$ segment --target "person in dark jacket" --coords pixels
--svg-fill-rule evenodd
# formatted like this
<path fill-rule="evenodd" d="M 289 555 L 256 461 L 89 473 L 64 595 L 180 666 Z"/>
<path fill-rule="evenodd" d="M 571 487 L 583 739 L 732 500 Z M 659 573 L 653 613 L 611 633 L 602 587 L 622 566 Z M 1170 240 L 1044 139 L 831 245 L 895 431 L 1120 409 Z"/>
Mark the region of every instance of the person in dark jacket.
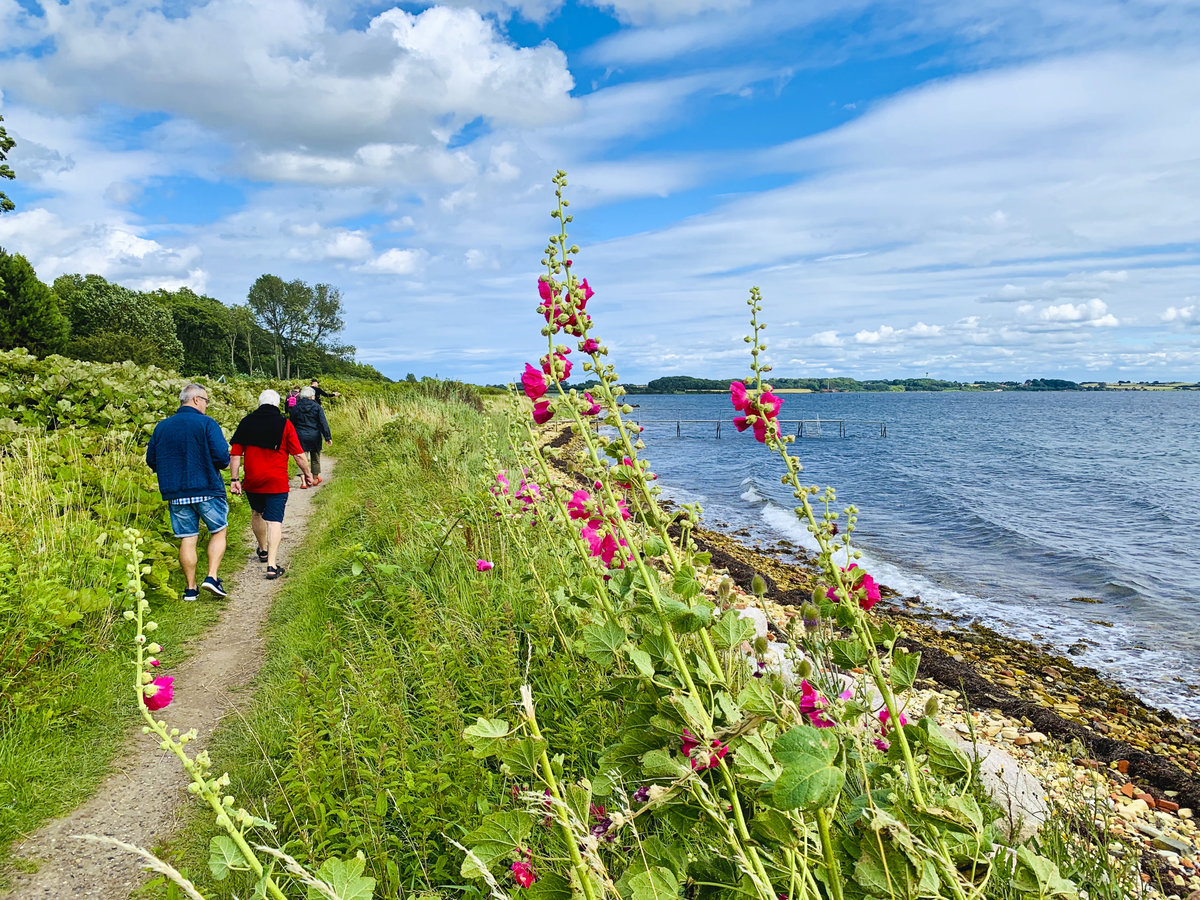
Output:
<path fill-rule="evenodd" d="M 170 521 L 174 535 L 181 540 L 180 561 L 187 583 L 184 600 L 195 600 L 199 594 L 196 582 L 197 552 L 201 519 L 210 533 L 207 550 L 208 574 L 201 587 L 221 597 L 228 595 L 217 573 L 227 544 L 228 508 L 225 483 L 219 472 L 230 464 L 229 449 L 219 425 L 206 414 L 209 400 L 207 388 L 191 382 L 180 393 L 180 408 L 176 413 L 156 425 L 146 452 L 147 465 L 157 474 L 160 493 L 169 506 Z"/>
<path fill-rule="evenodd" d="M 314 399 L 320 405 L 325 397 L 332 397 L 336 398 L 341 396 L 340 392 L 332 391 L 326 391 L 320 388 L 318 379 L 315 378 L 311 380 L 310 386 L 314 392 Z"/>
<path fill-rule="evenodd" d="M 314 477 L 319 477 L 321 470 L 320 458 L 322 447 L 322 439 L 328 445 L 332 444 L 330 429 L 322 407 L 315 399 L 315 390 L 312 386 L 301 389 L 297 403 L 290 411 L 289 417 L 296 431 L 302 446 L 308 455 L 311 470 Z"/>

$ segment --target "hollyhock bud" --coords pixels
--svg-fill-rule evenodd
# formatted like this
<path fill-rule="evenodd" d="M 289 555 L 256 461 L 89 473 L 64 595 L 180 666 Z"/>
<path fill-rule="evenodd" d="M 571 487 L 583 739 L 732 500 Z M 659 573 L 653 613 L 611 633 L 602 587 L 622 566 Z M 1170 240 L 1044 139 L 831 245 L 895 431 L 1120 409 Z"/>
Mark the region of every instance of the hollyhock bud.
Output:
<path fill-rule="evenodd" d="M 601 406 L 595 401 L 590 393 L 586 392 L 582 394 L 586 405 L 582 411 L 582 415 L 591 416 L 598 415 L 601 411 Z"/>
<path fill-rule="evenodd" d="M 582 352 L 590 354 L 596 353 L 600 349 L 600 345 L 599 341 L 593 338 L 588 338 L 579 344 L 579 348 Z"/>
<path fill-rule="evenodd" d="M 540 425 L 545 423 L 552 419 L 554 414 L 549 401 L 542 401 L 534 404 L 533 417 L 535 422 Z"/>
<path fill-rule="evenodd" d="M 484 559 L 476 559 L 476 568 L 478 572 L 485 572 L 494 568 L 494 563 L 491 562 Z"/>

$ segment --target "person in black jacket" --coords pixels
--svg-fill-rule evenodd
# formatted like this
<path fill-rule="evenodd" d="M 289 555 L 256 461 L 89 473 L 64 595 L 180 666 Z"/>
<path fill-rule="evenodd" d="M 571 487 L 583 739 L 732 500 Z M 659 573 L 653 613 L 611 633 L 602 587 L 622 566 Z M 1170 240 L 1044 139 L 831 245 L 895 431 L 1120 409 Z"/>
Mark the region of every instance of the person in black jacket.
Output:
<path fill-rule="evenodd" d="M 311 382 L 311 387 L 314 393 L 314 398 L 318 405 L 322 403 L 323 398 L 328 397 L 340 397 L 341 393 L 334 391 L 325 391 L 320 388 L 318 379 L 314 378 Z"/>
<path fill-rule="evenodd" d="M 314 477 L 320 476 L 320 457 L 323 439 L 328 446 L 332 444 L 331 432 L 324 412 L 321 406 L 315 399 L 315 391 L 312 386 L 301 389 L 297 403 L 291 408 L 289 416 L 304 449 L 308 453 L 311 471 Z"/>

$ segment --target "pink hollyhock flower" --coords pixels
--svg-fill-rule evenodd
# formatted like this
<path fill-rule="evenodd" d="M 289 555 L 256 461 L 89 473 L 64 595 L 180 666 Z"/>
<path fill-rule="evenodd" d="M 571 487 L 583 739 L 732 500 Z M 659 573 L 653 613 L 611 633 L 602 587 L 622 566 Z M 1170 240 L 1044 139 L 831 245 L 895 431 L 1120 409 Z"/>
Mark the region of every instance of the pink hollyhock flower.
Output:
<path fill-rule="evenodd" d="M 800 709 L 801 713 L 807 717 L 812 725 L 819 728 L 832 727 L 835 723 L 824 716 L 823 710 L 828 706 L 828 700 L 818 693 L 814 687 L 806 680 L 802 680 L 801 686 L 802 690 Z"/>
<path fill-rule="evenodd" d="M 761 443 L 765 443 L 769 426 L 777 438 L 779 435 L 779 427 L 777 422 L 772 419 L 759 415 L 753 425 L 753 432 L 757 441 Z"/>
<path fill-rule="evenodd" d="M 553 375 L 552 368 L 555 359 L 562 363 L 562 373 L 558 380 L 565 380 L 569 378 L 572 367 L 572 363 L 566 359 L 564 354 L 559 353 L 554 353 L 553 359 L 549 354 L 541 358 L 542 371 L 547 375 Z"/>
<path fill-rule="evenodd" d="M 885 707 L 878 715 L 882 733 L 886 735 L 890 729 L 890 712 Z M 877 748 L 886 753 L 890 747 L 890 743 L 882 738 L 876 738 L 873 742 Z M 904 714 L 900 713 L 899 718 L 901 726 L 907 725 L 908 721 Z"/>
<path fill-rule="evenodd" d="M 529 888 L 536 882 L 537 878 L 535 870 L 530 863 L 524 860 L 519 860 L 511 864 L 511 869 L 514 879 L 523 888 Z"/>
<path fill-rule="evenodd" d="M 568 502 L 568 513 L 570 518 L 577 520 L 585 520 L 590 518 L 590 514 L 587 508 L 588 503 L 591 499 L 591 495 L 588 491 L 581 489 L 574 491 L 571 498 Z"/>
<path fill-rule="evenodd" d="M 687 729 L 683 729 L 681 737 L 681 752 L 686 756 L 690 756 L 691 752 L 699 745 L 698 739 L 693 736 Z"/>
<path fill-rule="evenodd" d="M 881 592 L 873 577 L 865 573 L 855 573 L 851 575 L 849 589 L 852 596 L 857 596 L 858 603 L 864 611 L 868 611 L 881 600 Z M 829 587 L 826 592 L 826 597 L 835 602 L 839 600 L 835 587 Z M 852 570 L 860 568 L 856 563 L 851 563 L 849 567 L 840 569 L 845 573 L 850 574 Z"/>
<path fill-rule="evenodd" d="M 598 415 L 601 411 L 601 407 L 594 399 L 590 393 L 586 392 L 582 395 L 588 405 L 582 412 L 583 415 L 590 416 Z"/>
<path fill-rule="evenodd" d="M 739 432 L 744 432 L 749 427 L 750 427 L 746 416 L 741 416 L 733 418 L 733 423 Z"/>
<path fill-rule="evenodd" d="M 521 379 L 524 391 L 530 400 L 536 401 L 547 392 L 547 384 L 545 376 L 526 362 Z"/>
<path fill-rule="evenodd" d="M 538 424 L 544 424 L 553 418 L 554 414 L 549 401 L 542 401 L 534 404 L 533 415 L 534 421 Z"/>
<path fill-rule="evenodd" d="M 485 572 L 494 568 L 494 563 L 491 562 L 484 559 L 476 559 L 476 568 L 478 572 Z"/>
<path fill-rule="evenodd" d="M 600 349 L 600 345 L 599 341 L 593 338 L 588 338 L 579 345 L 581 352 L 592 354 L 596 352 Z"/>
<path fill-rule="evenodd" d="M 711 741 L 711 751 L 707 754 L 698 754 L 693 758 L 693 754 L 700 745 L 700 741 L 687 730 L 683 729 L 681 739 L 681 753 L 689 759 L 692 769 L 698 771 L 702 771 L 716 767 L 719 763 L 728 753 L 728 747 L 721 744 L 716 738 Z"/>
<path fill-rule="evenodd" d="M 747 388 L 743 382 L 731 382 L 730 387 L 731 399 L 734 409 L 745 413 L 748 410 L 749 400 L 747 393 Z"/>
<path fill-rule="evenodd" d="M 590 556 L 596 556 L 600 555 L 603 538 L 597 529 L 589 524 L 580 529 L 580 535 L 588 545 Z"/>
<path fill-rule="evenodd" d="M 173 701 L 173 676 L 159 676 L 153 680 L 151 684 L 155 689 L 152 695 L 144 697 L 144 703 L 149 710 L 156 711 L 166 707 Z"/>
<path fill-rule="evenodd" d="M 538 290 L 540 298 L 544 301 L 548 303 L 554 298 L 553 290 L 548 280 L 544 278 L 539 278 L 538 283 Z"/>
<path fill-rule="evenodd" d="M 768 391 L 761 394 L 758 398 L 757 402 L 764 415 L 769 418 L 773 418 L 777 416 L 781 408 L 783 401 L 775 395 Z"/>
<path fill-rule="evenodd" d="M 161 664 L 159 660 L 155 658 L 151 658 L 149 661 L 149 665 L 156 667 L 160 666 Z"/>
<path fill-rule="evenodd" d="M 580 287 L 581 287 L 583 293 L 583 297 L 577 307 L 582 310 L 594 294 L 594 290 L 590 288 L 586 278 L 582 280 Z"/>

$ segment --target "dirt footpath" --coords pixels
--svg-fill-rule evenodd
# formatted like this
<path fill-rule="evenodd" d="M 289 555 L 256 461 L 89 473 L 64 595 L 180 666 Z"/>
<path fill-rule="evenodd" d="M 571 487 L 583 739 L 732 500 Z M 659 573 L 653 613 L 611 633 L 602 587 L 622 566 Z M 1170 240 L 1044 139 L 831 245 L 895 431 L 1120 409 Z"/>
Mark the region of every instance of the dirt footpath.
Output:
<path fill-rule="evenodd" d="M 13 848 L 13 856 L 38 868 L 33 874 L 16 874 L 6 900 L 67 900 L 72 897 L 123 900 L 148 877 L 141 871 L 138 858 L 116 848 L 76 839 L 82 833 L 108 836 L 149 849 L 161 844 L 178 827 L 180 807 L 189 800 L 186 774 L 175 755 L 156 749 L 157 737 L 142 734 L 139 727 L 94 796 L 69 815 L 53 821 Z M 189 756 L 201 751 L 222 718 L 252 697 L 244 688 L 253 680 L 263 660 L 264 640 L 260 632 L 283 580 L 265 580 L 265 565 L 257 561 L 254 538 L 247 528 L 245 535 L 231 535 L 225 565 L 248 559 L 234 577 L 236 582 L 218 622 L 192 649 L 190 656 L 180 665 L 166 667 L 175 678 L 175 699 L 163 715 L 172 727 L 198 729 L 199 740 L 188 745 Z M 287 567 L 305 532 L 314 494 L 321 489 L 292 489 L 288 502 L 280 554 L 281 564 Z M 333 472 L 334 460 L 324 457 L 325 478 Z"/>

